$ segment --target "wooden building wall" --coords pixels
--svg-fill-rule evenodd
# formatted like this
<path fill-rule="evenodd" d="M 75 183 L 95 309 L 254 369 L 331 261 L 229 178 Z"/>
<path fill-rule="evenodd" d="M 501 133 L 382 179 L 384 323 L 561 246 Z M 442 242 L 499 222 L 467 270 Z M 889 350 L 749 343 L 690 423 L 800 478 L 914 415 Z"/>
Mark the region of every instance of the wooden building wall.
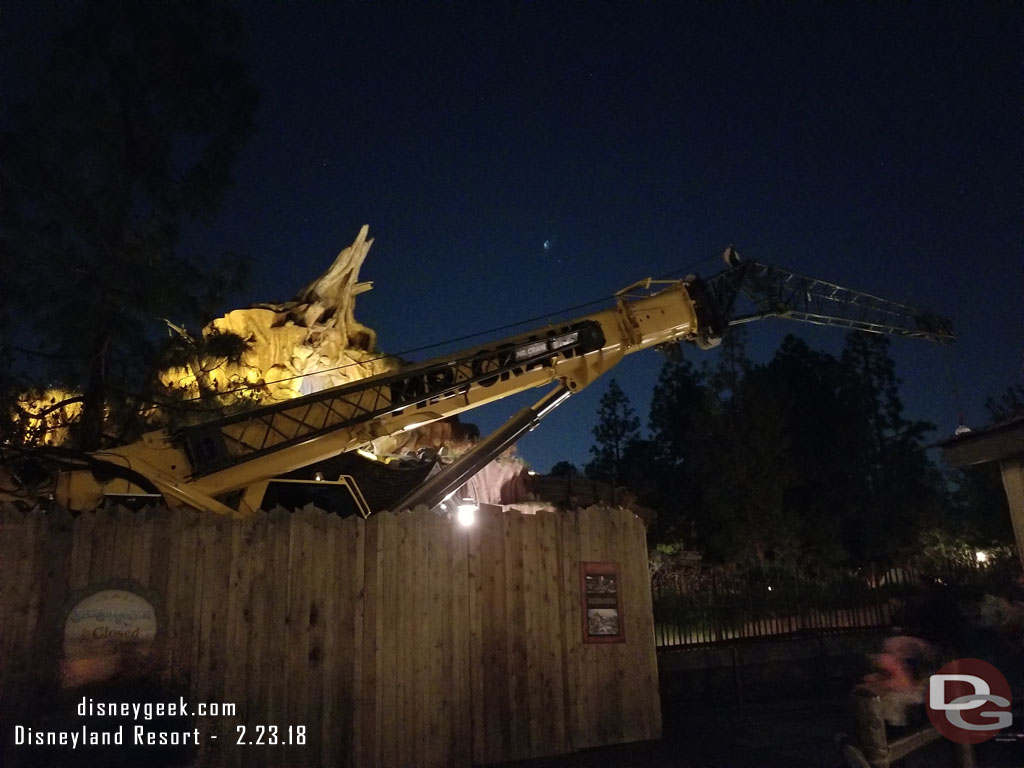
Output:
<path fill-rule="evenodd" d="M 198 719 L 204 740 L 199 763 L 234 766 L 459 766 L 554 754 L 602 744 L 657 738 L 661 728 L 651 602 L 643 524 L 625 510 L 594 508 L 582 512 L 525 514 L 484 507 L 469 530 L 429 512 L 342 519 L 311 509 L 289 514 L 279 510 L 242 521 L 161 508 L 131 512 L 118 507 L 81 515 L 0 510 L 0 716 L 6 737 L 29 703 L 56 683 L 64 619 L 74 597 L 106 584 L 134 585 L 151 597 L 158 614 L 157 652 L 161 667 L 187 688 L 192 701 L 235 702 L 238 716 Z M 584 561 L 618 562 L 625 643 L 583 644 L 579 566 Z M 305 725 L 307 745 L 272 748 L 235 745 L 236 725 Z"/>

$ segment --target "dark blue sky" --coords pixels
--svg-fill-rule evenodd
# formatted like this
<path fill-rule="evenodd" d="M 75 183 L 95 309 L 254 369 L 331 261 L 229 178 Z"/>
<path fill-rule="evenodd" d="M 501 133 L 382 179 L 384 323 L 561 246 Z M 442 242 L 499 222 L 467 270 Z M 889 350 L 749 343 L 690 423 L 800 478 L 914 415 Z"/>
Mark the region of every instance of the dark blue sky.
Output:
<path fill-rule="evenodd" d="M 605 296 L 638 279 L 684 269 L 734 243 L 742 255 L 890 298 L 907 300 L 954 317 L 959 339 L 953 348 L 895 339 L 892 349 L 911 416 L 935 421 L 944 437 L 957 425 L 947 363 L 958 383 L 969 424 L 984 423 L 983 400 L 1021 378 L 1021 253 L 1024 192 L 1022 52 L 1023 6 L 1015 3 L 365 3 L 243 3 L 252 76 L 263 93 L 256 136 L 242 155 L 229 205 L 197 245 L 241 250 L 252 257 L 253 284 L 238 303 L 287 298 L 319 273 L 367 222 L 376 241 L 362 275 L 376 286 L 358 302 L 357 317 L 378 331 L 383 350 L 397 352 L 492 328 Z M 523 456 L 541 471 L 562 458 L 585 464 L 599 396 L 608 384 L 600 382 L 565 405 L 520 445 Z M 802 335 L 813 346 L 838 352 L 842 332 L 771 320 L 751 327 L 752 354 L 767 360 L 786 331 Z M 614 374 L 644 420 L 661 359 L 653 351 L 624 361 Z M 12 62 L 55 16 L 7 6 L 4 35 Z M 489 429 L 541 395 L 540 390 L 466 418 Z M 698 271 L 711 275 L 723 265 L 711 258 Z"/>

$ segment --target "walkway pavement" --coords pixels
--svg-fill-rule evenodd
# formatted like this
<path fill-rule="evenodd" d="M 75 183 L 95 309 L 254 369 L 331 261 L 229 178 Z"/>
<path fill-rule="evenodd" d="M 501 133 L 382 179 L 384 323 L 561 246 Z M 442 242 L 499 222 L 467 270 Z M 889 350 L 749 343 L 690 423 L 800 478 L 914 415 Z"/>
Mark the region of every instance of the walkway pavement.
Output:
<path fill-rule="evenodd" d="M 852 731 L 851 703 L 846 695 L 751 705 L 742 709 L 721 707 L 700 712 L 689 711 L 666 715 L 663 740 L 591 749 L 560 757 L 502 764 L 500 768 L 844 768 L 845 764 L 834 737 L 838 733 Z M 976 752 L 977 768 L 1024 768 L 1024 738 L 1016 742 L 982 745 Z M 900 768 L 952 768 L 952 752 L 945 742 L 939 742 L 900 764 Z"/>

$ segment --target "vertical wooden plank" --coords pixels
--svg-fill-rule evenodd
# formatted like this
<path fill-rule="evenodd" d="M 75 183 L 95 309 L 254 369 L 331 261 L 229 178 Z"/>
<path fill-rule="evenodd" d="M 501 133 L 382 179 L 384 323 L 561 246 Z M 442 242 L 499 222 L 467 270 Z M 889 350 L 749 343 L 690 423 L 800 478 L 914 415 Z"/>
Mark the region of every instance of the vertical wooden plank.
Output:
<path fill-rule="evenodd" d="M 68 511 L 58 508 L 42 518 L 34 556 L 36 579 L 33 589 L 36 599 L 34 607 L 30 608 L 36 615 L 37 628 L 31 635 L 33 646 L 28 666 L 37 682 L 58 686 L 61 675 L 59 663 L 62 656 L 63 628 L 62 610 L 69 597 L 69 573 L 70 559 L 73 543 L 73 521 Z"/>
<path fill-rule="evenodd" d="M 287 723 L 288 674 L 291 667 L 291 654 L 296 648 L 289 641 L 293 610 L 289 576 L 293 546 L 290 513 L 277 506 L 270 514 L 271 529 L 268 541 L 268 567 L 267 576 L 268 604 L 265 663 L 262 674 L 266 683 L 267 723 Z M 288 764 L 283 752 L 266 750 L 267 765 L 282 768 Z"/>
<path fill-rule="evenodd" d="M 583 674 L 585 666 L 584 649 L 581 639 L 581 622 L 579 590 L 579 563 L 581 559 L 580 540 L 580 520 L 582 512 L 576 509 L 565 513 L 560 519 L 560 589 L 564 607 L 562 626 L 564 665 L 567 674 L 565 690 L 565 707 L 568 719 L 568 735 L 570 749 L 581 749 L 587 742 L 583 731 L 584 727 L 585 688 Z"/>
<path fill-rule="evenodd" d="M 116 547 L 116 521 L 112 506 L 95 510 L 93 514 L 95 522 L 92 532 L 92 554 L 90 562 L 89 584 L 100 584 L 112 578 L 113 572 L 114 551 Z"/>
<path fill-rule="evenodd" d="M 645 652 L 639 655 L 643 666 L 642 678 L 646 692 L 646 721 L 649 726 L 643 738 L 652 739 L 660 738 L 662 734 L 661 706 L 656 645 L 654 635 L 653 596 L 648 586 L 650 573 L 647 556 L 647 530 L 642 520 L 636 518 L 632 519 L 634 557 L 644 577 L 644 588 L 638 598 L 638 633 L 647 638 L 642 647 Z"/>
<path fill-rule="evenodd" d="M 73 591 L 84 589 L 89 583 L 89 577 L 91 566 L 93 529 L 95 525 L 95 513 L 80 513 L 75 519 L 72 548 L 69 589 Z"/>
<path fill-rule="evenodd" d="M 596 684 L 591 693 L 593 703 L 597 703 L 597 739 L 600 744 L 616 743 L 622 740 L 625 724 L 622 720 L 622 713 L 628 706 L 622 683 L 623 665 L 628 656 L 627 644 L 610 644 L 594 646 Z M 596 531 L 596 560 L 615 562 L 619 569 L 620 628 L 628 630 L 629 615 L 635 610 L 635 606 L 624 604 L 631 581 L 628 564 L 621 557 L 620 509 L 611 508 L 602 510 L 592 518 Z M 636 640 L 626 635 L 627 643 L 632 643 Z"/>
<path fill-rule="evenodd" d="M 307 520 L 306 539 L 304 543 L 305 561 L 303 567 L 303 577 L 307 585 L 308 610 L 306 617 L 308 628 L 308 642 L 305 692 L 297 691 L 293 696 L 297 702 L 295 723 L 305 724 L 307 728 L 307 746 L 296 755 L 303 764 L 326 764 L 324 758 L 325 743 L 324 736 L 324 680 L 323 675 L 325 651 L 325 579 L 328 564 L 324 556 L 327 549 L 328 539 L 326 524 L 327 513 L 316 508 Z"/>
<path fill-rule="evenodd" d="M 179 564 L 178 552 L 181 534 L 182 515 L 179 509 L 165 509 L 157 507 L 153 521 L 153 541 L 151 553 L 149 585 L 160 600 L 157 650 L 161 658 L 160 663 L 163 668 L 172 672 L 174 684 L 182 683 L 183 674 L 173 663 L 173 651 L 176 635 L 175 614 L 177 602 L 177 571 Z"/>
<path fill-rule="evenodd" d="M 421 577 L 425 557 L 423 549 L 424 539 L 424 518 L 421 513 L 411 512 L 404 518 L 409 533 L 402 565 L 403 579 L 400 598 L 404 609 L 405 623 L 401 633 L 401 646 L 404 670 L 404 699 L 402 719 L 406 727 L 402 729 L 402 765 L 412 765 L 423 753 L 423 741 L 422 734 L 423 716 L 421 695 L 421 682 L 425 666 L 424 660 L 429 639 L 429 626 L 422 625 L 430 621 L 423 604 L 427 599 L 424 581 Z"/>
<path fill-rule="evenodd" d="M 600 689 L 597 666 L 597 657 L 598 645 L 582 643 L 582 622 L 585 618 L 582 607 L 578 607 L 581 624 L 576 627 L 576 635 L 580 643 L 578 673 L 577 707 L 579 720 L 577 737 L 578 741 L 574 746 L 591 747 L 601 743 L 596 734 L 597 729 L 599 700 L 593 697 L 593 692 Z M 577 605 L 580 605 L 580 586 L 579 563 L 600 560 L 599 537 L 595 522 L 596 507 L 592 507 L 579 512 L 579 547 L 577 559 L 575 563 L 576 580 L 575 593 Z"/>
<path fill-rule="evenodd" d="M 542 556 L 538 538 L 538 526 L 537 513 L 529 515 L 518 515 L 522 528 L 521 546 L 524 569 L 525 649 L 529 674 L 526 692 L 526 707 L 520 714 L 527 722 L 526 730 L 529 735 L 529 756 L 538 756 L 551 753 L 546 751 L 548 739 L 546 731 L 545 721 L 550 719 L 552 712 L 545 712 L 543 704 L 544 688 L 548 673 L 543 649 L 547 639 L 545 635 L 545 612 L 543 602 L 544 586 L 542 582 Z"/>
<path fill-rule="evenodd" d="M 325 514 L 317 519 L 315 576 L 320 607 L 317 626 L 311 628 L 311 642 L 320 648 L 320 660 L 313 684 L 318 690 L 319 703 L 307 702 L 309 707 L 320 706 L 320 760 L 323 765 L 350 764 L 348 747 L 352 732 L 359 732 L 354 712 L 350 710 L 347 721 L 343 701 L 346 668 L 351 666 L 352 652 L 350 643 L 342 624 L 351 575 L 350 566 L 341 537 L 351 518 L 343 521 L 336 516 Z M 338 727 L 344 721 L 352 724 L 352 731 Z"/>
<path fill-rule="evenodd" d="M 131 561 L 133 545 L 134 512 L 126 507 L 118 505 L 113 508 L 114 518 L 116 525 L 115 533 L 116 539 L 114 546 L 112 568 L 112 578 L 121 579 L 129 579 L 131 575 Z"/>
<path fill-rule="evenodd" d="M 154 527 L 154 518 L 158 511 L 154 506 L 146 506 L 133 514 L 131 529 L 130 548 L 129 577 L 147 588 L 151 586 L 150 581 L 152 550 Z"/>
<path fill-rule="evenodd" d="M 439 617 L 437 613 L 440 595 L 436 590 L 437 582 L 434 569 L 436 556 L 434 538 L 437 532 L 436 525 L 441 520 L 434 513 L 422 511 L 417 513 L 420 535 L 415 580 L 417 584 L 420 614 L 419 631 L 421 638 L 418 644 L 417 705 L 418 755 L 425 766 L 444 765 L 438 762 L 438 742 L 442 740 L 441 734 L 435 731 L 438 700 L 439 691 L 434 688 L 434 664 L 440 653 L 439 640 Z"/>
<path fill-rule="evenodd" d="M 431 687 L 431 670 L 433 658 L 437 652 L 434 635 L 437 628 L 436 616 L 434 610 L 431 558 L 431 541 L 434 514 L 425 510 L 420 510 L 414 513 L 416 535 L 415 554 L 412 563 L 411 582 L 415 599 L 414 611 L 418 616 L 412 636 L 416 639 L 413 664 L 414 700 L 413 719 L 415 734 L 411 759 L 424 761 L 427 766 L 433 765 L 431 728 L 431 714 L 436 702 L 430 699 L 434 692 Z"/>
<path fill-rule="evenodd" d="M 475 578 L 471 578 L 470 556 L 472 537 L 471 528 L 453 526 L 450 530 L 451 550 L 452 554 L 450 562 L 451 574 L 450 583 L 451 615 L 450 638 L 451 653 L 449 657 L 450 669 L 444 670 L 444 679 L 451 681 L 447 712 L 451 723 L 450 744 L 451 765 L 468 765 L 472 763 L 473 727 L 472 651 L 475 636 L 470 617 L 471 590 L 475 588 Z"/>
<path fill-rule="evenodd" d="M 206 700 L 209 693 L 209 671 L 210 637 L 212 623 L 211 612 L 216 609 L 213 604 L 216 576 L 213 565 L 215 526 L 212 514 L 204 512 L 198 514 L 196 553 L 194 562 L 196 575 L 194 592 L 193 613 L 193 621 L 194 631 L 192 641 L 194 663 L 193 668 L 193 693 L 201 700 Z"/>
<path fill-rule="evenodd" d="M 111 508 L 101 508 L 92 512 L 93 524 L 91 531 L 91 556 L 89 562 L 89 573 L 88 582 L 90 586 L 97 585 L 109 579 L 111 558 L 115 535 L 112 529 L 111 520 L 112 515 Z"/>
<path fill-rule="evenodd" d="M 429 716 L 426 736 L 431 764 L 439 766 L 449 766 L 454 764 L 451 751 L 453 726 L 450 695 L 452 683 L 451 657 L 453 644 L 451 629 L 453 580 L 451 572 L 452 560 L 452 521 L 435 515 L 431 514 L 428 542 L 429 585 L 431 600 L 431 625 L 432 642 L 427 701 Z"/>
<path fill-rule="evenodd" d="M 630 600 L 636 586 L 631 563 L 624 557 L 622 520 L 628 512 L 620 508 L 604 509 L 601 532 L 601 559 L 616 563 L 619 569 L 620 626 L 625 634 L 626 642 L 606 646 L 598 667 L 602 674 L 602 689 L 607 694 L 600 697 L 602 718 L 600 736 L 602 743 L 617 743 L 627 739 L 626 735 L 629 729 L 635 727 L 627 718 L 635 702 L 635 684 L 627 690 L 624 681 L 627 669 L 631 666 L 632 651 L 638 640 L 630 624 L 636 612 L 636 605 Z"/>
<path fill-rule="evenodd" d="M 191 694 L 194 701 L 205 702 L 211 699 L 211 687 L 210 660 L 213 614 L 217 609 L 214 603 L 216 598 L 215 547 L 215 522 L 211 513 L 203 512 L 197 515 L 197 540 L 195 558 L 195 568 L 196 576 L 194 585 L 192 651 L 192 677 Z M 213 762 L 213 756 L 208 751 L 215 746 L 210 742 L 200 745 L 198 752 L 199 761 L 205 763 Z M 208 721 L 200 723 L 196 723 L 205 729 L 211 725 Z"/>
<path fill-rule="evenodd" d="M 423 660 L 428 641 L 422 623 L 429 620 L 423 605 L 426 598 L 426 590 L 420 575 L 423 568 L 423 515 L 411 511 L 406 519 L 409 529 L 409 538 L 403 563 L 403 579 L 402 600 L 405 607 L 406 624 L 402 631 L 405 674 L 405 693 L 403 718 L 407 728 L 404 742 L 403 765 L 411 764 L 422 755 L 423 744 L 421 726 L 420 682 L 423 674 Z"/>
<path fill-rule="evenodd" d="M 398 714 L 397 728 L 398 760 L 400 765 L 412 765 L 416 758 L 416 670 L 418 640 L 422 639 L 417 627 L 416 570 L 418 519 L 413 512 L 399 514 L 400 529 L 399 560 L 398 566 L 399 574 L 395 598 L 399 607 L 398 652 L 398 666 L 400 673 L 398 684 Z"/>
<path fill-rule="evenodd" d="M 401 680 L 405 672 L 399 647 L 406 641 L 400 636 L 405 627 L 402 621 L 401 598 L 399 586 L 401 579 L 400 568 L 406 553 L 403 548 L 406 513 L 391 513 L 381 516 L 382 558 L 380 600 L 380 610 L 384 613 L 382 629 L 382 643 L 384 651 L 378 665 L 382 685 L 381 766 L 400 765 L 400 708 L 404 692 L 401 688 Z"/>
<path fill-rule="evenodd" d="M 362 607 L 362 635 L 358 655 L 355 661 L 360 671 L 359 686 L 355 692 L 356 716 L 350 759 L 347 765 L 364 765 L 374 768 L 381 764 L 377 737 L 380 732 L 380 701 L 378 661 L 380 630 L 379 599 L 380 549 L 379 545 L 378 528 L 382 515 L 377 515 L 364 522 L 360 521 L 359 526 L 364 532 L 361 603 Z"/>
<path fill-rule="evenodd" d="M 356 697 L 358 712 L 353 742 L 352 757 L 348 764 L 375 768 L 381 765 L 382 692 L 381 687 L 382 673 L 380 669 L 383 656 L 383 639 L 381 603 L 381 561 L 382 555 L 380 525 L 387 515 L 377 515 L 358 526 L 365 532 L 361 602 L 363 609 L 363 637 L 357 662 L 361 671 L 360 682 Z"/>
<path fill-rule="evenodd" d="M 201 577 L 197 563 L 198 542 L 200 522 L 199 515 L 192 510 L 182 510 L 178 546 L 178 553 L 175 565 L 175 576 L 174 633 L 172 655 L 173 667 L 189 678 L 191 691 L 195 670 L 194 652 L 196 631 L 194 620 L 197 585 L 197 577 Z"/>
<path fill-rule="evenodd" d="M 286 661 L 283 671 L 282 698 L 278 722 L 283 725 L 301 723 L 307 725 L 307 744 L 302 747 L 286 747 L 280 750 L 285 765 L 306 764 L 304 754 L 314 754 L 320 743 L 320 729 L 303 720 L 306 712 L 305 697 L 308 693 L 310 665 L 310 630 L 312 603 L 310 596 L 310 541 L 313 532 L 311 519 L 316 513 L 311 507 L 291 512 L 288 529 L 289 533 L 288 565 L 284 578 L 288 586 L 288 605 L 286 623 L 282 636 L 276 641 L 284 646 Z"/>
<path fill-rule="evenodd" d="M 249 547 L 256 518 L 251 517 L 232 522 L 228 530 L 228 565 L 229 581 L 225 619 L 225 639 L 226 645 L 223 692 L 224 701 L 234 703 L 237 708 L 236 716 L 223 718 L 221 739 L 226 739 L 226 744 L 221 746 L 221 763 L 229 768 L 238 768 L 243 762 L 243 752 L 234 746 L 237 725 L 247 723 L 246 674 L 250 637 L 247 607 L 251 598 L 251 553 Z"/>
<path fill-rule="evenodd" d="M 36 583 L 36 554 L 39 541 L 45 537 L 43 513 L 37 510 L 29 510 L 25 515 L 15 512 L 15 523 L 6 527 L 14 544 L 12 553 L 14 557 L 13 567 L 10 572 L 7 598 L 11 606 L 4 625 L 4 662 L 11 672 L 10 689 L 2 692 L 15 706 L 18 699 L 26 696 L 31 666 L 30 649 L 34 620 L 32 607 L 34 587 Z"/>
<path fill-rule="evenodd" d="M 484 644 L 484 628 L 483 614 L 486 597 L 485 592 L 486 569 L 482 563 L 482 541 L 485 529 L 484 521 L 482 516 L 466 533 L 466 583 L 465 620 L 468 625 L 469 645 L 467 662 L 468 670 L 470 741 L 469 747 L 471 762 L 483 762 L 486 757 L 486 701 L 484 681 L 486 650 Z"/>
<path fill-rule="evenodd" d="M 506 759 L 526 758 L 530 753 L 529 710 L 529 688 L 534 670 L 530 668 L 526 637 L 531 628 L 528 624 L 526 605 L 526 588 L 524 550 L 524 520 L 522 514 L 514 510 L 502 513 L 506 583 L 506 608 L 504 628 L 507 636 L 509 657 L 507 685 L 508 693 L 509 752 L 502 756 Z"/>
<path fill-rule="evenodd" d="M 535 754 L 559 754 L 568 750 L 566 738 L 566 717 L 563 691 L 565 683 L 562 648 L 562 616 L 558 561 L 558 527 L 552 511 L 539 510 L 533 519 L 538 565 L 536 603 L 537 612 L 536 647 L 531 651 L 537 654 L 542 676 L 537 685 L 538 695 L 531 703 L 531 717 L 534 721 L 536 738 Z"/>
<path fill-rule="evenodd" d="M 401 517 L 406 513 L 391 513 L 382 518 L 380 528 L 382 552 L 382 561 L 380 574 L 379 609 L 383 614 L 381 642 L 383 651 L 378 663 L 378 672 L 381 677 L 381 731 L 379 736 L 381 745 L 381 766 L 399 765 L 399 719 L 402 693 L 398 687 L 403 673 L 399 651 L 400 635 L 403 630 L 397 585 L 400 580 L 399 567 L 405 552 L 401 552 Z"/>
<path fill-rule="evenodd" d="M 503 514 L 500 508 L 482 507 L 478 521 L 481 526 L 481 564 L 483 579 L 483 591 L 480 607 L 482 628 L 483 658 L 483 695 L 481 705 L 484 722 L 484 748 L 482 757 L 476 758 L 481 762 L 494 762 L 502 760 L 511 750 L 511 729 L 509 705 L 509 657 L 510 653 L 506 623 L 506 573 Z"/>
<path fill-rule="evenodd" d="M 228 696 L 227 681 L 227 668 L 238 664 L 237 648 L 228 645 L 229 628 L 232 617 L 230 613 L 233 598 L 232 587 L 236 581 L 232 566 L 234 530 L 243 526 L 243 521 L 217 515 L 214 519 L 214 538 L 208 568 L 216 581 L 211 590 L 209 607 L 203 609 L 210 617 L 211 625 L 209 636 L 209 696 L 212 701 L 238 703 Z M 218 731 L 218 764 L 223 764 L 222 754 L 233 750 L 230 740 L 234 734 L 233 724 L 223 717 L 217 717 L 207 723 Z"/>
<path fill-rule="evenodd" d="M 365 590 L 366 526 L 362 518 L 353 516 L 347 520 L 342 533 L 351 545 L 349 558 L 345 570 L 347 577 L 344 582 L 345 605 L 349 606 L 352 619 L 352 627 L 346 641 L 348 653 L 345 669 L 347 678 L 345 703 L 349 719 L 353 724 L 352 732 L 346 734 L 343 755 L 351 755 L 364 723 L 359 702 L 365 691 L 364 682 L 365 669 L 361 661 L 363 657 L 363 641 L 365 636 L 366 598 Z"/>
<path fill-rule="evenodd" d="M 276 587 L 272 582 L 273 575 L 268 561 L 271 555 L 272 537 L 281 533 L 271 522 L 269 513 L 258 509 L 250 519 L 250 527 L 243 557 L 248 561 L 249 590 L 244 599 L 242 629 L 248 636 L 244 658 L 245 667 L 244 686 L 240 686 L 240 696 L 243 692 L 244 707 L 240 708 L 240 724 L 247 727 L 262 723 L 271 723 L 268 675 L 274 673 L 267 662 L 270 655 L 272 611 L 271 605 Z M 244 755 L 241 761 L 258 761 L 262 765 L 266 765 L 266 757 L 254 753 Z"/>
<path fill-rule="evenodd" d="M 21 694 L 17 689 L 17 665 L 6 661 L 16 658 L 13 653 L 17 623 L 16 596 L 21 590 L 16 582 L 24 529 L 24 514 L 12 505 L 0 504 L 0 572 L 6 577 L 0 581 L 0 721 L 8 722 L 8 711 L 16 707 Z"/>

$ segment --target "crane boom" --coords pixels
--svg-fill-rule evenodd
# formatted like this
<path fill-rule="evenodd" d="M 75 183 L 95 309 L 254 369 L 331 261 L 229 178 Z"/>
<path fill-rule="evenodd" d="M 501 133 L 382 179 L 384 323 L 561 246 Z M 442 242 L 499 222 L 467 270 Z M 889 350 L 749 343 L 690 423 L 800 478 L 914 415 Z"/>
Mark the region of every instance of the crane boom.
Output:
<path fill-rule="evenodd" d="M 836 326 L 871 332 L 926 339 L 946 344 L 954 340 L 952 325 L 948 318 L 925 312 L 908 305 L 850 289 L 793 272 L 777 266 L 754 262 L 742 262 L 708 280 L 708 285 L 716 306 L 726 318 L 729 326 L 769 317 L 797 320 L 822 325 Z M 753 305 L 753 311 L 746 314 L 736 314 L 735 302 L 741 295 Z"/>
<path fill-rule="evenodd" d="M 673 281 L 642 280 L 619 292 L 611 308 L 363 380 L 176 431 L 160 430 L 148 433 L 136 443 L 92 454 L 57 477 L 55 499 L 72 510 L 97 507 L 104 496 L 157 491 L 166 498 L 200 509 L 236 515 L 258 508 L 269 480 L 367 445 L 370 441 L 437 421 L 536 387 L 553 384 L 568 395 L 579 391 L 616 365 L 626 355 L 664 343 L 685 340 L 706 348 L 716 345 L 729 325 L 773 316 L 941 341 L 953 339 L 949 320 L 757 262 L 740 263 L 705 282 L 695 277 Z M 488 444 L 504 446 L 540 416 L 524 412 L 521 427 Z M 755 312 L 736 316 L 735 305 L 741 295 L 754 304 Z M 477 452 L 475 462 L 486 461 L 486 452 Z"/>

